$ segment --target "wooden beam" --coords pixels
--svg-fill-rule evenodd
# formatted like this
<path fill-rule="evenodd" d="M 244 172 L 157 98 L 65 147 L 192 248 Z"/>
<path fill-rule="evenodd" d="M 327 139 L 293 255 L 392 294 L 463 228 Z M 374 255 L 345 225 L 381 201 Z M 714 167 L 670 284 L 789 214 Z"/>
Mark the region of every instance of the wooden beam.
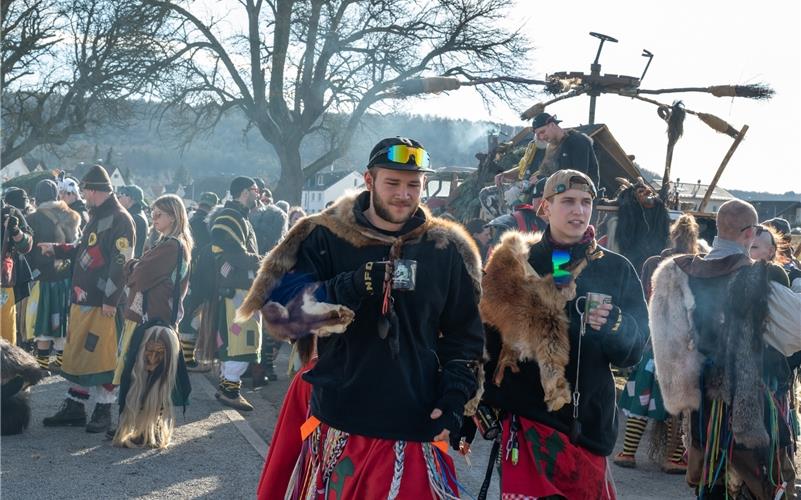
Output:
<path fill-rule="evenodd" d="M 715 175 L 706 192 L 701 203 L 698 208 L 698 212 L 703 212 L 709 200 L 714 189 L 730 159 L 742 140 L 749 127 L 746 123 L 739 132 L 733 143 L 727 152 L 717 170 Z"/>

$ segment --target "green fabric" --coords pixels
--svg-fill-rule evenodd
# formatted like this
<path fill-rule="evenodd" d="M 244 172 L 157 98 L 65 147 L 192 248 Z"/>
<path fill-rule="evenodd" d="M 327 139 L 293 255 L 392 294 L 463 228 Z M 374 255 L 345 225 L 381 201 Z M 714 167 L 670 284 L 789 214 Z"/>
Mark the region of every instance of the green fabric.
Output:
<path fill-rule="evenodd" d="M 39 299 L 36 305 L 36 317 L 34 327 L 34 335 L 38 337 L 43 336 L 57 338 L 66 337 L 67 329 L 67 320 L 69 307 L 70 283 L 70 279 L 51 282 L 39 282 Z"/>
<path fill-rule="evenodd" d="M 655 374 L 653 352 L 648 347 L 636 369 L 630 376 L 622 392 L 619 405 L 626 415 L 632 415 L 650 418 L 657 421 L 665 421 L 669 416 L 664 407 L 662 395 Z"/>

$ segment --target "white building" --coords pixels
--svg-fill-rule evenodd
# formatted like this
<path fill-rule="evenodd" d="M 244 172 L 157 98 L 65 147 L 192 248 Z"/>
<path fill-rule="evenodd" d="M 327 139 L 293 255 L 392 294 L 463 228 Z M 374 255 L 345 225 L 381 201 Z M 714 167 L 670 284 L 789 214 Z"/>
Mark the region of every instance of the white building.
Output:
<path fill-rule="evenodd" d="M 677 186 L 670 186 L 678 191 L 682 211 L 698 211 L 705 194 L 709 187 L 709 184 L 679 182 Z M 737 198 L 733 194 L 723 188 L 716 186 L 712 192 L 704 211 L 708 213 L 717 213 L 720 206 L 727 201 Z M 655 178 L 652 183 L 658 191 L 661 186 L 661 179 Z"/>
<path fill-rule="evenodd" d="M 307 214 L 319 212 L 324 209 L 327 203 L 332 202 L 347 192 L 360 188 L 364 185 L 363 174 L 353 171 L 349 172 L 345 171 L 327 171 L 318 173 L 306 181 L 302 192 L 301 205 L 304 210 Z"/>
<path fill-rule="evenodd" d="M 21 157 L 16 159 L 8 165 L 0 170 L 0 177 L 3 183 L 19 176 L 29 174 L 30 170 Z"/>

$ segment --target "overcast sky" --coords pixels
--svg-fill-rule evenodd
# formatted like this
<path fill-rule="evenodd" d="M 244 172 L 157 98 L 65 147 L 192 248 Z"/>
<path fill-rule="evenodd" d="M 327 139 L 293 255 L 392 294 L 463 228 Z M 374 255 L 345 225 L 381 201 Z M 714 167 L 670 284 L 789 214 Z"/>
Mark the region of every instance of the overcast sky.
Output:
<path fill-rule="evenodd" d="M 588 71 L 597 49 L 598 40 L 587 35 L 591 30 L 618 38 L 619 44 L 606 43 L 601 55 L 602 73 L 640 76 L 647 60 L 641 56 L 642 49 L 649 49 L 655 56 L 641 88 L 656 88 L 768 82 L 777 92 L 771 101 L 723 98 L 694 93 L 656 96 L 662 103 L 682 99 L 688 109 L 715 114 L 739 129 L 746 123 L 750 128 L 720 179 L 722 187 L 773 192 L 801 191 L 801 34 L 801 5 L 798 1 L 759 3 L 739 1 L 715 2 L 676 0 L 670 2 L 598 1 L 546 2 L 518 0 L 509 18 L 511 25 L 522 25 L 533 43 L 532 68 L 537 77 L 560 71 Z M 640 166 L 662 173 L 664 166 L 666 143 L 665 125 L 650 104 L 612 95 L 598 97 L 596 123 L 606 123 L 627 153 L 635 155 Z M 733 139 L 715 132 L 693 116 L 687 114 L 684 136 L 675 147 L 672 173 L 683 181 L 709 183 Z M 489 114 L 473 91 L 464 88 L 446 95 L 411 103 L 407 110 L 457 118 L 486 119 L 519 125 L 518 110 L 498 102 Z M 565 127 L 587 123 L 589 98 L 584 96 L 550 105 L 548 111 L 558 115 Z"/>

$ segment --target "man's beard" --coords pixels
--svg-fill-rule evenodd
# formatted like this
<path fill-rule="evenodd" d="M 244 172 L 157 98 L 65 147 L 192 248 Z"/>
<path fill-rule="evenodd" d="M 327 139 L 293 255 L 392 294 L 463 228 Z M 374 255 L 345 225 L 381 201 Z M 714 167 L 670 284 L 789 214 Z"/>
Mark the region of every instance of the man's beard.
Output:
<path fill-rule="evenodd" d="M 389 206 L 373 191 L 371 194 L 371 199 L 375 212 L 381 219 L 394 224 L 402 224 L 409 220 L 418 208 L 416 204 L 409 204 L 410 211 L 405 217 L 401 218 L 393 216 Z"/>

